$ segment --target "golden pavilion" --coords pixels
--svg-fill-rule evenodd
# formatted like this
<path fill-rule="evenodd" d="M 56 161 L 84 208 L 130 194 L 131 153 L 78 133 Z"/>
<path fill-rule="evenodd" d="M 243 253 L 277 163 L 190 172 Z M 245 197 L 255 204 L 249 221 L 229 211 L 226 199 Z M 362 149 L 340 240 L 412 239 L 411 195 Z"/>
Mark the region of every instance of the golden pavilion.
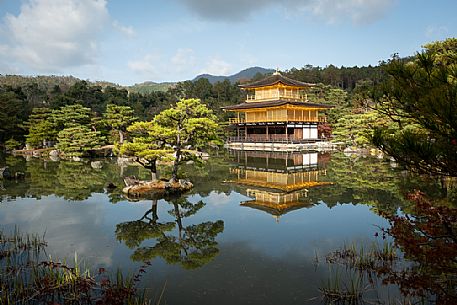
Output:
<path fill-rule="evenodd" d="M 312 103 L 308 101 L 307 93 L 315 84 L 301 82 L 284 76 L 277 71 L 274 74 L 262 80 L 239 86 L 248 93 L 245 102 L 235 105 L 224 107 L 225 111 L 233 112 L 237 115 L 229 121 L 231 129 L 235 130 L 235 136 L 229 139 L 230 142 L 303 143 L 310 143 L 319 141 L 318 128 L 318 124 L 326 122 L 325 116 L 319 116 L 319 112 L 333 107 L 323 104 Z"/>

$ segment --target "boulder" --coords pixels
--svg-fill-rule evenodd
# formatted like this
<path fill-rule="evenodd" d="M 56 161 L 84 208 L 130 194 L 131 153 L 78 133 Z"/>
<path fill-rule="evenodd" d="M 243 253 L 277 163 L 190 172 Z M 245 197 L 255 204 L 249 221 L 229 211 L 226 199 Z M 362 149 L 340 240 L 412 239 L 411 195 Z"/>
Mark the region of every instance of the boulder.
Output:
<path fill-rule="evenodd" d="M 207 160 L 209 159 L 209 154 L 205 152 L 196 152 L 196 156 L 201 158 L 201 159 L 206 161 Z"/>
<path fill-rule="evenodd" d="M 123 192 L 128 195 L 138 196 L 147 195 L 153 193 L 161 192 L 166 193 L 173 193 L 184 192 L 190 190 L 194 185 L 188 180 L 181 179 L 176 182 L 172 181 L 165 181 L 161 180 L 151 181 L 139 181 L 135 184 L 128 185 L 126 181 L 127 187 L 123 188 Z"/>
<path fill-rule="evenodd" d="M 15 179 L 25 179 L 25 173 L 23 172 L 16 172 L 14 175 Z"/>
<path fill-rule="evenodd" d="M 50 158 L 49 156 L 50 160 L 55 162 L 60 161 L 60 160 L 59 156 L 50 156 Z"/>
<path fill-rule="evenodd" d="M 0 178 L 3 178 L 8 179 L 12 177 L 12 175 L 10 171 L 8 166 L 4 166 L 6 167 L 1 167 L 0 170 Z"/>
<path fill-rule="evenodd" d="M 77 162 L 81 162 L 82 160 L 82 158 L 77 156 L 73 156 L 72 159 L 73 161 Z"/>
<path fill-rule="evenodd" d="M 123 165 L 129 163 L 130 159 L 127 157 L 118 157 L 117 160 L 117 164 L 119 165 Z"/>
<path fill-rule="evenodd" d="M 59 157 L 59 151 L 54 149 L 55 150 L 51 150 L 49 153 L 49 156 L 52 157 Z"/>
<path fill-rule="evenodd" d="M 111 190 L 113 190 L 117 188 L 117 187 L 114 183 L 110 182 L 109 182 L 106 187 L 106 189 L 110 191 Z"/>
<path fill-rule="evenodd" d="M 90 164 L 93 169 L 100 169 L 104 166 L 103 165 L 102 161 L 91 161 L 91 163 Z"/>
<path fill-rule="evenodd" d="M 124 182 L 127 187 L 137 185 L 141 182 L 135 177 L 133 176 L 129 176 L 124 178 Z"/>

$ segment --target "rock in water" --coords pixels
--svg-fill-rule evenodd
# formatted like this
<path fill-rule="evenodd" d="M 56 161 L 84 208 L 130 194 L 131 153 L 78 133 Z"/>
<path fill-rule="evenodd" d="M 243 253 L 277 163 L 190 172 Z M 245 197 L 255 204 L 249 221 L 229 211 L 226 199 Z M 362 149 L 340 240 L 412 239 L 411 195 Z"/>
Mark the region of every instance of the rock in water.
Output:
<path fill-rule="evenodd" d="M 17 179 L 24 179 L 25 177 L 25 173 L 23 172 L 16 172 L 14 176 L 16 180 Z"/>
<path fill-rule="evenodd" d="M 100 169 L 104 166 L 103 165 L 102 161 L 92 161 L 91 163 L 91 167 L 94 169 Z"/>
<path fill-rule="evenodd" d="M 181 179 L 178 181 L 164 181 L 160 180 L 154 181 L 140 181 L 136 180 L 132 181 L 126 180 L 127 176 L 124 180 L 127 186 L 123 188 L 123 192 L 129 195 L 139 196 L 149 194 L 155 192 L 164 192 L 168 193 L 183 192 L 190 190 L 193 186 L 193 185 L 190 181 Z M 130 184 L 135 183 L 137 184 Z"/>
<path fill-rule="evenodd" d="M 117 187 L 114 183 L 110 182 L 109 182 L 106 187 L 108 190 L 112 190 L 117 188 Z"/>
<path fill-rule="evenodd" d="M 57 150 L 52 150 L 49 152 L 49 156 L 52 157 L 59 157 L 59 151 Z"/>
<path fill-rule="evenodd" d="M 129 177 L 125 177 L 124 180 L 125 185 L 128 187 L 136 185 L 138 185 L 140 182 L 136 177 L 132 176 L 127 176 Z"/>
<path fill-rule="evenodd" d="M 12 177 L 11 174 L 11 173 L 8 166 L 4 166 L 6 167 L 1 167 L 0 170 L 0 178 L 3 178 L 8 179 Z"/>

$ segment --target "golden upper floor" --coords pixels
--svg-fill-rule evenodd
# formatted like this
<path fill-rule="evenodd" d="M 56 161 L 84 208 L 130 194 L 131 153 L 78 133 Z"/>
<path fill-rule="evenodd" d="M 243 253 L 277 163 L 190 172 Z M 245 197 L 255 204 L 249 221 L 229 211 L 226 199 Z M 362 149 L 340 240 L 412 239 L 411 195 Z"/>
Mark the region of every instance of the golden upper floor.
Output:
<path fill-rule="evenodd" d="M 239 86 L 241 88 L 247 91 L 247 97 L 246 102 L 258 102 L 278 100 L 303 101 L 307 101 L 307 97 L 306 90 L 315 85 L 294 80 L 286 77 L 277 72 L 272 75 L 259 81 Z"/>
<path fill-rule="evenodd" d="M 321 122 L 326 119 L 319 116 L 318 111 L 334 107 L 323 104 L 311 103 L 307 101 L 307 90 L 315 84 L 301 82 L 286 77 L 277 72 L 263 80 L 239 86 L 248 92 L 246 101 L 240 104 L 223 107 L 225 111 L 237 112 L 237 117 L 230 120 L 231 124 L 253 123 L 268 122 Z"/>

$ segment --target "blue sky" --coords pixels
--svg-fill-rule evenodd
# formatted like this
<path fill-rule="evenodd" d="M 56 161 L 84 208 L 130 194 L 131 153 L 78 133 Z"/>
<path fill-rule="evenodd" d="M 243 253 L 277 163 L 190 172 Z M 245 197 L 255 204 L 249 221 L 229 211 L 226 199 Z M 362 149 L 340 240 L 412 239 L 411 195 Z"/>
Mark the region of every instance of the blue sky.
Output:
<path fill-rule="evenodd" d="M 201 73 L 229 75 L 251 66 L 285 69 L 300 68 L 307 64 L 323 66 L 331 64 L 338 66 L 374 65 L 396 53 L 406 56 L 420 50 L 425 43 L 457 36 L 457 1 L 453 0 L 232 0 L 170 0 L 166 1 L 128 0 L 0 0 L 0 74 L 12 74 L 35 75 L 42 74 L 71 75 L 88 80 L 105 80 L 125 85 L 148 81 L 177 81 L 191 79 Z"/>

